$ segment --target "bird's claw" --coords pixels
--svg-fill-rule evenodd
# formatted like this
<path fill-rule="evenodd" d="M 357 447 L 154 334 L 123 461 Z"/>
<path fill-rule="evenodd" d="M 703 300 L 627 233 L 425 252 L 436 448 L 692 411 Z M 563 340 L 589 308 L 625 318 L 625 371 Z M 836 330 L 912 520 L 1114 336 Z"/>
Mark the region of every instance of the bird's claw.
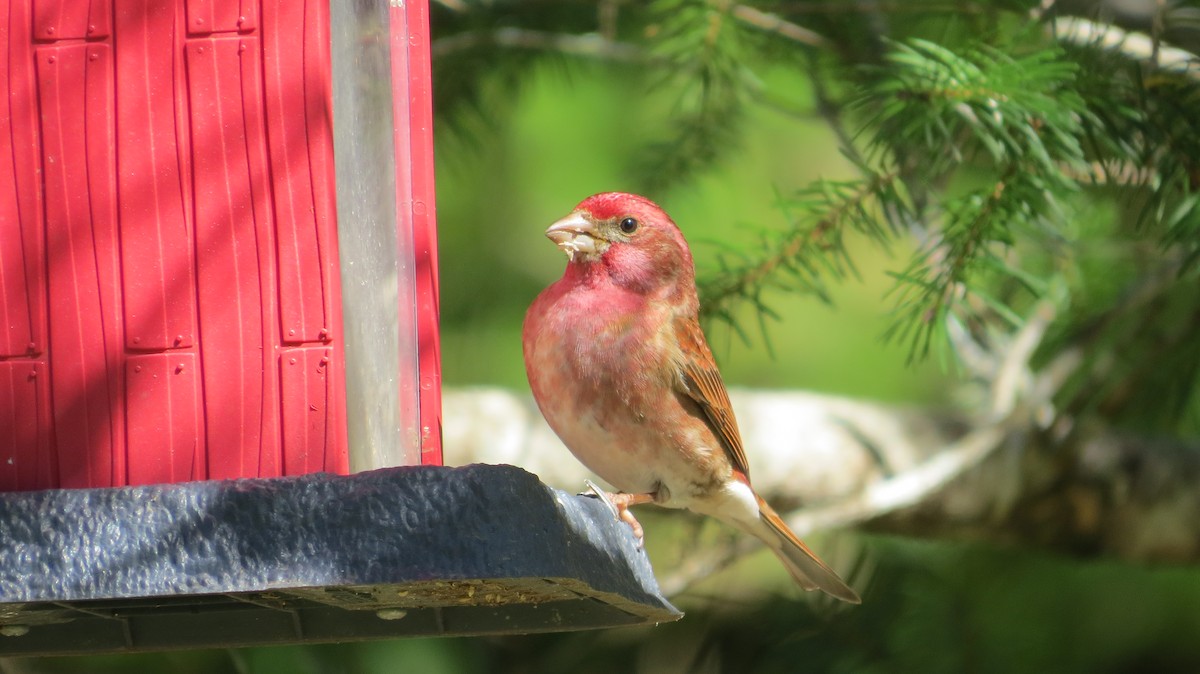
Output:
<path fill-rule="evenodd" d="M 609 493 L 601 489 L 594 482 L 589 479 L 585 479 L 585 483 L 588 489 L 578 495 L 596 498 L 606 505 L 616 520 L 621 518 L 620 512 Z"/>
<path fill-rule="evenodd" d="M 644 530 L 629 508 L 631 498 L 626 493 L 615 494 L 604 491 L 589 479 L 584 479 L 588 489 L 578 495 L 597 498 L 609 509 L 614 518 L 629 525 L 635 537 L 638 551 L 644 548 Z"/>

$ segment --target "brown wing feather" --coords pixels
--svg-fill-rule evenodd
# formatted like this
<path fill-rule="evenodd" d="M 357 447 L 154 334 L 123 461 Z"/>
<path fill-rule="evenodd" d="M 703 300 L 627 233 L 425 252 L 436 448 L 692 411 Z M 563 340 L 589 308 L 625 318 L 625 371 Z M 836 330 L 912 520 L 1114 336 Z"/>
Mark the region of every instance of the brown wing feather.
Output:
<path fill-rule="evenodd" d="M 749 468 L 739 431 L 727 391 L 703 333 L 695 319 L 690 317 L 683 317 L 676 320 L 676 334 L 682 350 L 684 361 L 680 366 L 681 381 L 683 392 L 698 403 L 705 415 L 713 432 L 721 441 L 735 469 L 749 477 Z"/>

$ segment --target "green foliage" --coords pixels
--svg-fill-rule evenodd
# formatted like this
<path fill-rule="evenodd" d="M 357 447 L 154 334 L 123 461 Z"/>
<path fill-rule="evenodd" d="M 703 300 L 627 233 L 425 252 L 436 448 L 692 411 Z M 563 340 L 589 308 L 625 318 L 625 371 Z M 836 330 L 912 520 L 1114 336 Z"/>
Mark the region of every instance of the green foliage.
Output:
<path fill-rule="evenodd" d="M 519 93 L 520 73 L 547 60 L 579 74 L 576 64 L 613 69 L 643 93 L 612 102 L 609 113 L 629 122 L 622 153 L 630 165 L 624 187 L 661 200 L 722 170 L 743 147 L 762 108 L 792 118 L 797 128 L 818 120 L 836 137 L 858 175 L 794 183 L 788 170 L 774 178 L 775 222 L 752 222 L 756 238 L 734 237 L 698 269 L 705 317 L 730 324 L 746 339 L 744 305 L 762 320 L 774 317 L 780 297 L 801 294 L 829 302 L 831 285 L 855 278 L 863 242 L 903 256 L 887 269 L 895 283 L 882 308 L 892 319 L 882 334 L 916 360 L 959 353 L 946 328 L 956 320 L 986 349 L 1018 333 L 1035 301 L 1052 301 L 1059 315 L 1037 357 L 1043 365 L 1067 355 L 1082 362 L 1057 398 L 1062 409 L 1105 414 L 1123 423 L 1179 432 L 1200 428 L 1196 388 L 1200 359 L 1200 320 L 1191 296 L 1200 252 L 1200 79 L 1192 72 L 1157 65 L 1155 54 L 1068 39 L 1049 26 L 1055 11 L 1030 1 L 740 4 L 729 0 L 662 0 L 645 4 L 583 0 L 571 3 L 449 3 L 436 45 L 460 45 L 438 64 L 440 109 L 452 127 L 463 104 L 483 110 L 480 91 Z M 812 101 L 773 84 L 772 72 L 791 70 L 811 83 Z M 1141 404 L 1141 390 L 1169 396 L 1170 405 Z M 525 30 L 520 41 L 502 31 Z"/>
<path fill-rule="evenodd" d="M 651 53 L 655 59 L 660 80 L 653 85 L 676 92 L 672 114 L 673 128 L 667 137 L 648 146 L 635 169 L 647 191 L 656 192 L 710 165 L 725 153 L 735 149 L 743 127 L 743 111 L 748 97 L 747 86 L 754 78 L 745 65 L 747 54 L 746 35 L 729 14 L 730 4 L 700 3 L 683 0 L 660 0 L 652 7 L 658 21 L 651 34 Z"/>
<path fill-rule="evenodd" d="M 890 66 L 856 103 L 866 118 L 864 127 L 871 135 L 868 146 L 884 163 L 904 167 L 908 184 L 924 186 L 945 181 L 947 174 L 970 162 L 986 178 L 984 185 L 958 194 L 933 194 L 935 204 L 917 218 L 935 226 L 906 268 L 894 275 L 901 283 L 896 294 L 896 320 L 888 334 L 910 343 L 910 356 L 925 356 L 952 312 L 965 321 L 981 318 L 974 307 L 984 307 L 1012 323 L 1016 315 L 987 289 L 971 282 L 982 266 L 1010 274 L 1017 279 L 1027 279 L 1027 272 L 1009 264 L 1004 253 L 1020 235 L 1042 246 L 1046 237 L 1056 237 L 1069 215 L 1060 205 L 1077 187 L 1065 171 L 1082 169 L 1084 156 L 1079 140 L 1084 103 L 1071 89 L 1078 68 L 1053 46 L 1017 59 L 989 46 L 960 55 L 923 39 L 896 46 L 886 59 Z"/>
<path fill-rule="evenodd" d="M 930 175 L 959 163 L 971 153 L 963 148 L 965 140 L 975 141 L 993 165 L 1021 164 L 1050 176 L 1059 176 L 1055 186 L 1070 186 L 1070 180 L 1061 176 L 1059 161 L 1080 161 L 1083 154 L 1078 140 L 1083 100 L 1069 88 L 1074 82 L 1078 66 L 1063 59 L 1062 51 L 1052 46 L 1018 59 L 990 46 L 958 53 L 923 39 L 913 39 L 907 44 L 895 44 L 879 79 L 857 103 L 874 117 L 865 122 L 873 134 L 871 145 L 895 153 L 901 150 L 923 150 Z"/>
<path fill-rule="evenodd" d="M 732 309 L 737 301 L 749 302 L 763 314 L 773 314 L 764 294 L 769 290 L 780 289 L 812 293 L 825 302 L 831 302 L 827 279 L 840 280 L 857 273 L 846 247 L 846 235 L 852 231 L 884 245 L 894 233 L 883 226 L 883 222 L 872 207 L 881 202 L 905 211 L 906 203 L 896 172 L 887 175 L 874 174 L 857 181 L 819 180 L 789 196 L 778 195 L 777 206 L 788 226 L 784 234 L 763 234 L 755 252 L 730 252 L 718 258 L 719 269 L 702 276 L 698 281 L 700 292 L 705 300 L 701 315 L 719 318 L 737 327 Z"/>

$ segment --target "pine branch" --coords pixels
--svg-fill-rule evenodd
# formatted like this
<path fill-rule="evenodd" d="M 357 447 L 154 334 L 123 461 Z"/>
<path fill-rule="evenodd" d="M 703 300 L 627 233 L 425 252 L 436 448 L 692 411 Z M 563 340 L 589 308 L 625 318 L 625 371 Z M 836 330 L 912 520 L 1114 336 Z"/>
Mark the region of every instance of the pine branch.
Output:
<path fill-rule="evenodd" d="M 873 148 L 889 153 L 918 150 L 927 153 L 936 164 L 930 172 L 959 164 L 981 151 L 992 161 L 1003 166 L 1017 161 L 1028 162 L 1051 179 L 1063 175 L 1054 161 L 1079 162 L 1084 157 L 1079 139 L 1085 104 L 1072 88 L 1077 68 L 1057 49 L 1046 49 L 1018 59 L 992 49 L 971 50 L 961 55 L 928 41 L 914 40 L 897 46 L 888 58 L 894 68 L 858 101 L 859 108 L 876 111 L 867 126 L 873 128 Z M 1067 186 L 1071 182 L 1063 176 L 1060 183 Z"/>
<path fill-rule="evenodd" d="M 1134 178 L 1124 183 L 1130 188 L 1118 193 L 1139 201 L 1137 226 L 1147 233 L 1158 236 L 1164 246 L 1183 251 L 1186 270 L 1200 258 L 1200 120 L 1195 113 L 1200 105 L 1200 60 L 1194 55 L 1156 42 L 1148 36 L 1075 19 L 1058 21 L 1059 39 L 1081 46 L 1075 51 L 1076 58 L 1091 65 L 1081 83 L 1081 92 L 1086 96 L 1092 113 L 1084 119 L 1085 133 L 1103 166 L 1125 167 L 1125 174 Z"/>
<path fill-rule="evenodd" d="M 1193 309 L 1200 297 L 1200 282 L 1195 271 L 1183 272 L 1184 257 L 1171 255 L 1148 259 L 1146 268 L 1124 269 L 1108 264 L 1108 275 L 1127 281 L 1115 298 L 1097 298 L 1082 289 L 1076 293 L 1072 319 L 1059 328 L 1050 341 L 1050 352 L 1078 358 L 1084 362 L 1057 392 L 1057 405 L 1071 417 L 1100 416 L 1109 421 L 1170 433 L 1193 433 L 1200 428 L 1200 418 L 1194 415 L 1200 376 L 1200 314 Z"/>
<path fill-rule="evenodd" d="M 892 275 L 898 280 L 895 320 L 884 336 L 909 343 L 909 361 L 927 356 L 937 339 L 945 336 L 946 321 L 953 315 L 962 320 L 979 319 L 977 306 L 987 308 L 1015 329 L 1022 324 L 1009 307 L 991 296 L 972 276 L 985 268 L 1017 279 L 1033 296 L 1040 296 L 1045 284 L 1007 262 L 1001 252 L 1015 243 L 1015 229 L 1027 236 L 1036 234 L 1035 228 L 1045 220 L 1045 214 L 1056 210 L 1050 192 L 1034 171 L 1016 163 L 994 183 L 946 202 L 944 221 L 936 244 L 924 251 L 918 251 L 906 270 Z M 973 298 L 980 301 L 974 305 L 969 300 Z"/>
<path fill-rule="evenodd" d="M 927 41 L 915 40 L 896 47 L 887 59 L 894 67 L 856 103 L 860 110 L 874 110 L 867 127 L 874 133 L 869 145 L 874 155 L 899 166 L 917 166 L 905 179 L 928 185 L 967 165 L 995 170 L 995 177 L 985 186 L 956 197 L 941 196 L 940 218 L 929 223 L 934 226 L 929 243 L 919 250 L 904 271 L 897 273 L 895 320 L 885 336 L 908 342 L 910 360 L 926 357 L 935 343 L 941 343 L 949 316 L 962 313 L 966 319 L 979 314 L 972 306 L 985 306 L 1000 317 L 1014 317 L 1011 308 L 971 282 L 983 268 L 1004 272 L 1030 286 L 1028 273 L 1008 264 L 996 248 L 1012 245 L 1018 231 L 1026 237 L 1046 235 L 1066 219 L 1060 202 L 1078 188 L 1071 172 L 1085 166 L 1081 138 L 1085 104 L 1070 88 L 1075 78 L 1075 67 L 1055 48 L 1016 58 L 991 49 L 973 50 L 961 55 Z M 925 160 L 915 164 L 908 158 L 918 154 Z M 966 302 L 971 295 L 980 302 Z"/>
<path fill-rule="evenodd" d="M 743 254 L 739 263 L 733 264 L 725 257 L 719 258 L 720 270 L 699 280 L 703 318 L 716 318 L 735 326 L 734 311 L 739 303 L 748 302 L 760 312 L 771 314 L 764 295 L 769 288 L 782 288 L 814 294 L 823 301 L 830 302 L 826 279 L 841 280 L 855 270 L 845 247 L 845 238 L 848 232 L 857 232 L 884 246 L 890 240 L 891 232 L 882 225 L 877 210 L 883 202 L 906 209 L 906 199 L 899 189 L 897 173 L 875 174 L 858 181 L 818 181 L 789 199 L 781 199 L 779 205 L 790 226 L 781 236 L 764 237 L 756 255 Z"/>
<path fill-rule="evenodd" d="M 747 48 L 739 25 L 731 16 L 732 7 L 727 3 L 691 2 L 687 0 L 661 0 L 654 5 L 654 12 L 662 21 L 652 30 L 653 55 L 662 61 L 664 75 L 657 85 L 677 92 L 672 129 L 669 137 L 648 147 L 638 168 L 645 191 L 654 194 L 710 165 L 737 146 L 741 133 L 743 114 L 749 94 L 756 88 L 757 81 L 747 67 Z"/>

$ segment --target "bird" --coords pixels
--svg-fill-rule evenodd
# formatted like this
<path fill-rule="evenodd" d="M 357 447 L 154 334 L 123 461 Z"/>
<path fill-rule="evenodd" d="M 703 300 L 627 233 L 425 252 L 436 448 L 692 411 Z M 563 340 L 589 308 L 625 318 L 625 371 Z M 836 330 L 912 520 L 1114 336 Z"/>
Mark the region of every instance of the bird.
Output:
<path fill-rule="evenodd" d="M 693 258 L 681 230 L 661 207 L 645 197 L 621 192 L 604 192 L 585 198 L 565 217 L 551 224 L 544 234 L 569 258 L 563 276 L 536 296 L 525 316 L 522 332 L 523 355 L 531 391 L 546 422 L 579 461 L 618 492 L 602 494 L 634 532 L 640 547 L 644 531 L 628 508 L 649 503 L 688 510 L 720 520 L 763 541 L 803 590 L 820 590 L 847 603 L 861 604 L 860 596 L 794 534 L 778 514 L 751 486 L 750 468 L 727 391 L 700 324 Z"/>

